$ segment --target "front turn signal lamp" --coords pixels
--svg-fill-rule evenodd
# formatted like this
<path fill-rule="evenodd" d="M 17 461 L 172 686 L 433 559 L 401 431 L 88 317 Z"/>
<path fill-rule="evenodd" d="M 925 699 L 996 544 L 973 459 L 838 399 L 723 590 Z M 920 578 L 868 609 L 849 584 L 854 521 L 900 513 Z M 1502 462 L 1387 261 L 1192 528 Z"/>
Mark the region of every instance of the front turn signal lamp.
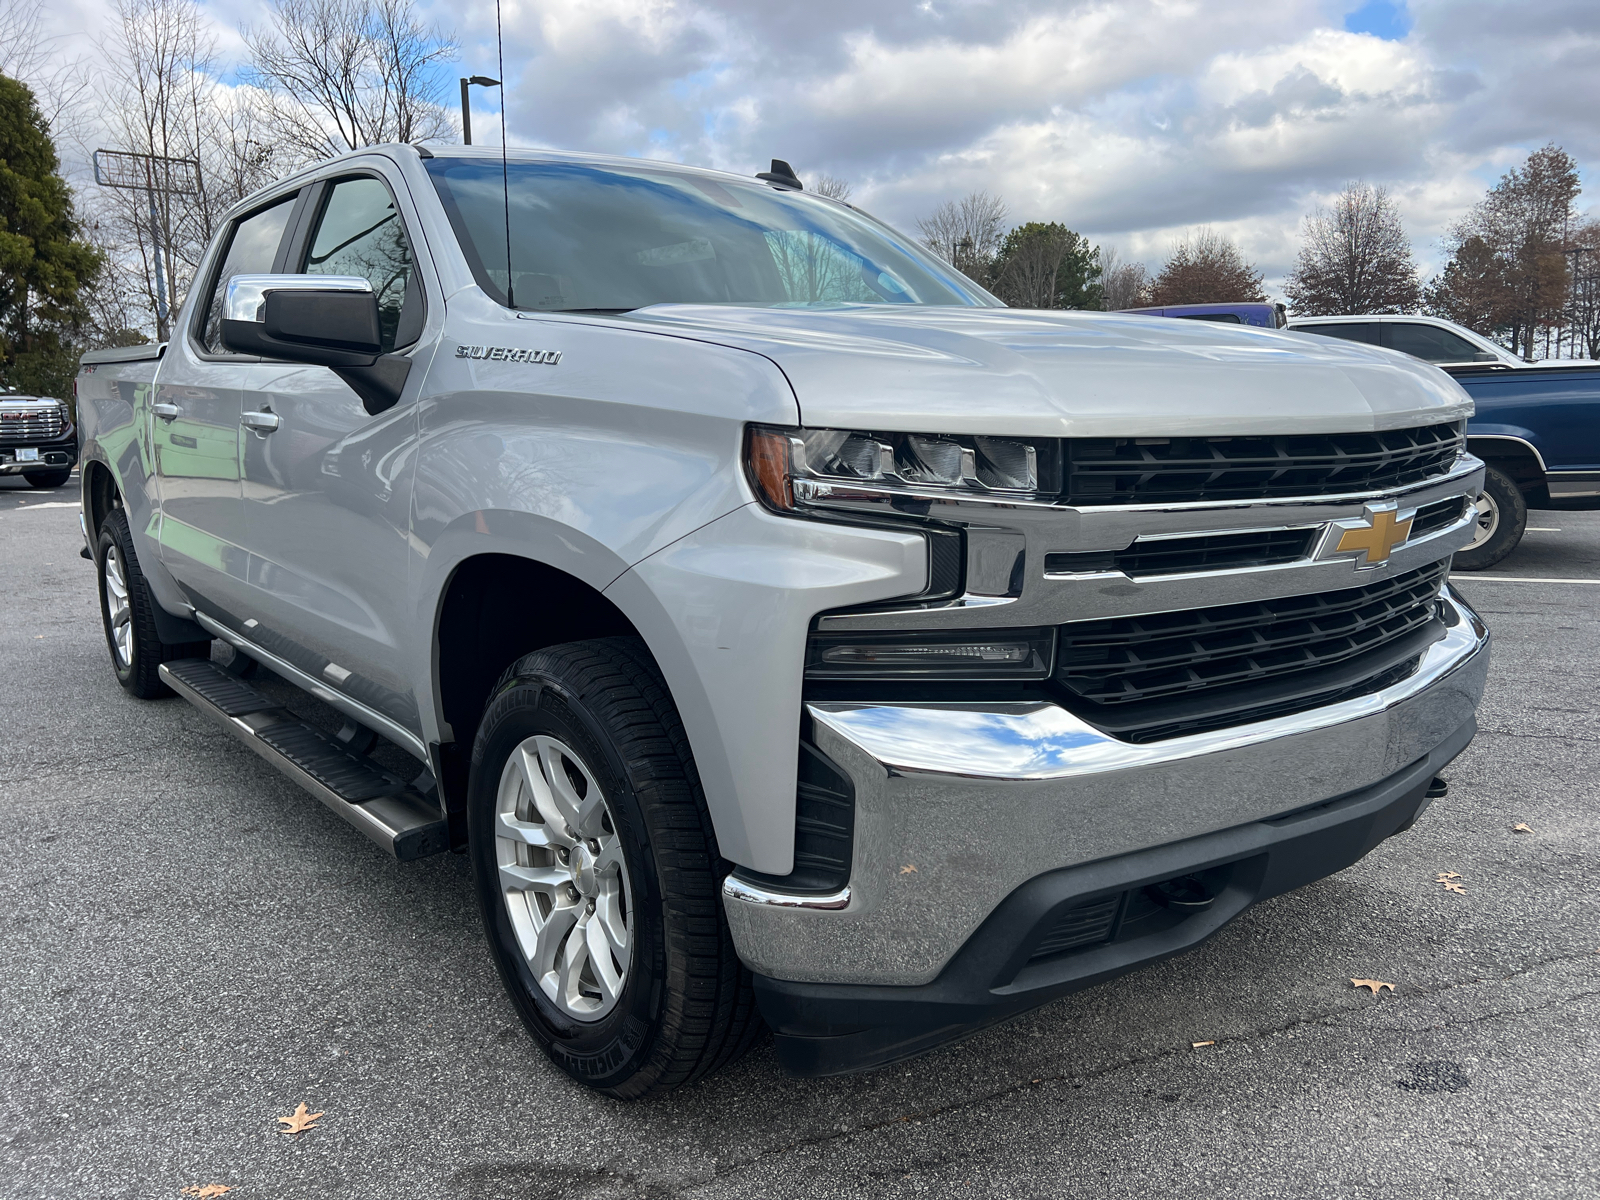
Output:
<path fill-rule="evenodd" d="M 751 426 L 746 437 L 746 471 L 754 489 L 767 506 L 781 513 L 841 499 L 854 501 L 947 495 L 953 498 L 1003 500 L 1053 498 L 1059 491 L 1059 446 L 1055 439 L 1040 439 Z"/>
<path fill-rule="evenodd" d="M 813 680 L 957 679 L 994 681 L 1044 679 L 1050 674 L 1054 645 L 1054 630 L 1046 628 L 936 631 L 926 630 L 814 633 L 808 642 L 805 675 Z"/>

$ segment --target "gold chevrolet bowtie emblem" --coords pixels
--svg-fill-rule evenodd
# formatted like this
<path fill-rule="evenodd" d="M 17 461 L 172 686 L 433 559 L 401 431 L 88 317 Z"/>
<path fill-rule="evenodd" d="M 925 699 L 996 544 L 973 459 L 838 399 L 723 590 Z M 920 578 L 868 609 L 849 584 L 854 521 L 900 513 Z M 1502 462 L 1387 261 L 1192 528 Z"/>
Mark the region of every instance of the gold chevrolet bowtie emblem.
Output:
<path fill-rule="evenodd" d="M 1368 527 L 1344 530 L 1336 548 L 1338 552 L 1365 551 L 1365 561 L 1361 565 L 1370 567 L 1386 562 L 1394 549 L 1404 544 L 1409 536 L 1414 517 L 1399 521 L 1394 510 L 1381 510 L 1371 513 L 1372 524 Z"/>

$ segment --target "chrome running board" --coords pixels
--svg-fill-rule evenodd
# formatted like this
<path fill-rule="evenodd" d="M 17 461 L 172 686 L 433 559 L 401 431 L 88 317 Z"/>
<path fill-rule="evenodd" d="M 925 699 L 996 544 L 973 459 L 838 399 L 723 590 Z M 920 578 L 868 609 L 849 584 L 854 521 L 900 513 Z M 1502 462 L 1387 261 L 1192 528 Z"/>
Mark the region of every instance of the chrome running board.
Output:
<path fill-rule="evenodd" d="M 397 859 L 407 861 L 442 852 L 448 848 L 447 825 L 438 807 L 416 789 L 365 754 L 354 752 L 335 736 L 305 722 L 208 659 L 193 658 L 167 662 L 158 668 L 162 681 Z"/>

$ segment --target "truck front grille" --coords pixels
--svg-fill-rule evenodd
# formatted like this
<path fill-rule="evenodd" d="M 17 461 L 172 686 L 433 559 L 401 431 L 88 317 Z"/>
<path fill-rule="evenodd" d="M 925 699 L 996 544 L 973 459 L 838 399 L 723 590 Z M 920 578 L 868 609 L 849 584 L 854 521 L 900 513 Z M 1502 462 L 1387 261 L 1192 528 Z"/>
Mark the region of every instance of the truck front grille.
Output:
<path fill-rule="evenodd" d="M 1448 472 L 1464 449 L 1464 431 L 1458 423 L 1444 423 L 1424 427 L 1372 433 L 1252 437 L 1069 439 L 1064 442 L 1064 501 L 1074 506 L 1087 506 L 1261 499 L 1377 491 L 1410 485 Z"/>
<path fill-rule="evenodd" d="M 1448 560 L 1355 588 L 1176 612 L 1071 623 L 1059 627 L 1056 679 L 1080 704 L 1084 717 L 1120 737 L 1141 741 L 1280 714 L 1373 689 L 1410 663 L 1444 631 L 1435 604 L 1448 567 Z"/>
<path fill-rule="evenodd" d="M 44 410 L 27 412 L 0 412 L 0 442 L 11 443 L 52 440 L 61 436 L 65 430 L 60 408 L 52 407 Z"/>

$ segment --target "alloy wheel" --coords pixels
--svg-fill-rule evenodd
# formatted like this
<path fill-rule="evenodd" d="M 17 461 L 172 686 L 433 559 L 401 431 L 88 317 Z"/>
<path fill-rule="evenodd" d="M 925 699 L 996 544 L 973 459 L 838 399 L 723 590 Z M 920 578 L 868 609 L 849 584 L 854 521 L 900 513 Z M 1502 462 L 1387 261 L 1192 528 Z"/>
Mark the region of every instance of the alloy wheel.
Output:
<path fill-rule="evenodd" d="M 102 585 L 104 589 L 111 644 L 118 669 L 125 670 L 131 666 L 133 647 L 133 633 L 131 609 L 127 584 L 118 549 L 114 544 L 106 548 L 102 572 Z"/>
<path fill-rule="evenodd" d="M 580 756 L 560 739 L 537 734 L 524 740 L 512 751 L 503 770 L 497 794 L 495 844 L 501 893 L 523 958 L 545 996 L 569 1018 L 585 1022 L 600 1020 L 616 1005 L 625 984 L 631 956 L 631 896 L 621 842 L 601 787 Z"/>

